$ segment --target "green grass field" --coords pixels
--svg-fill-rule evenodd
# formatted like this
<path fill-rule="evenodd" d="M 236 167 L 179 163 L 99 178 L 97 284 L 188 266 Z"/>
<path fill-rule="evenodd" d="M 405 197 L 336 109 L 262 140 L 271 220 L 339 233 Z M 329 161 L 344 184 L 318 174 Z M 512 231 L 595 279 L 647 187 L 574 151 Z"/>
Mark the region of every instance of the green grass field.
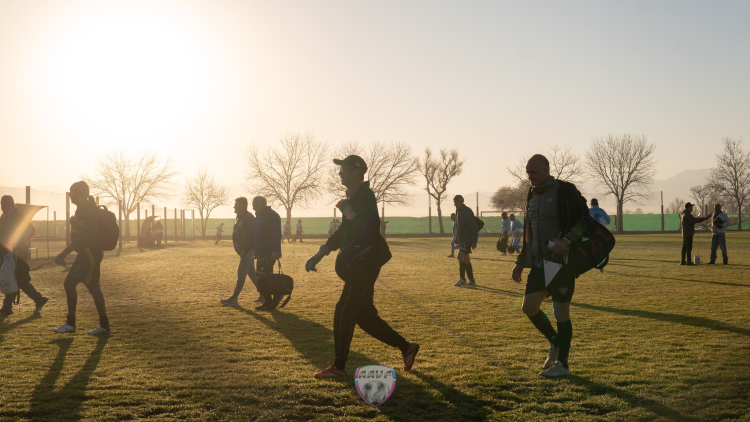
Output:
<path fill-rule="evenodd" d="M 63 323 L 66 312 L 62 267 L 43 267 L 32 272 L 35 286 L 51 300 L 39 317 L 32 314 L 33 305 L 25 295 L 13 314 L 0 324 L 0 419 L 5 420 L 319 420 L 480 421 L 485 420 L 750 421 L 750 280 L 750 234 L 729 234 L 730 266 L 679 267 L 679 235 L 620 235 L 611 262 L 603 274 L 591 272 L 579 278 L 572 306 L 574 335 L 570 361 L 572 376 L 551 381 L 538 375 L 549 345 L 520 311 L 523 287 L 509 280 L 513 260 L 494 251 L 494 239 L 482 238 L 473 259 L 478 288 L 452 287 L 457 278 L 457 261 L 444 257 L 449 251 L 445 239 L 391 239 L 394 258 L 384 269 L 376 288 L 376 303 L 383 318 L 422 349 L 411 373 L 403 373 L 400 353 L 356 330 L 348 367 L 350 374 L 361 365 L 382 364 L 397 367 L 398 384 L 392 398 L 378 409 L 367 405 L 356 393 L 353 380 L 316 380 L 311 376 L 333 358 L 332 320 L 334 306 L 342 285 L 333 272 L 333 255 L 322 262 L 318 274 L 302 272 L 303 261 L 317 250 L 320 241 L 283 246 L 285 272 L 295 278 L 296 290 L 287 308 L 269 313 L 255 312 L 252 301 L 256 294 L 248 281 L 238 309 L 220 306 L 219 300 L 232 292 L 238 259 L 228 242 L 216 247 L 212 241 L 178 242 L 159 250 L 140 251 L 131 243 L 119 254 L 109 253 L 103 264 L 103 286 L 113 330 L 112 336 L 96 339 L 84 333 L 98 325 L 93 302 L 83 286 L 79 286 L 78 333 L 58 336 L 49 330 Z M 698 234 L 694 251 L 707 261 L 709 236 Z M 542 308 L 551 315 L 551 301 Z"/>

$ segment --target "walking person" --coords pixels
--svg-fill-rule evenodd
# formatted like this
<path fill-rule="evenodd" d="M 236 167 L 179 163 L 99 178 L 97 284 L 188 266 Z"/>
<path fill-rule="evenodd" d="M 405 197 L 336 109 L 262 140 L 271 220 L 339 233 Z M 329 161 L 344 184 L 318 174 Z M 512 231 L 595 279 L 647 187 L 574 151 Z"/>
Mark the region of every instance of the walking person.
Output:
<path fill-rule="evenodd" d="M 538 154 L 531 157 L 525 167 L 531 187 L 527 196 L 524 215 L 526 224 L 523 246 L 512 272 L 512 278 L 517 284 L 521 282 L 524 268 L 531 268 L 528 276 L 523 299 L 522 309 L 537 329 L 546 337 L 550 344 L 548 356 L 543 366 L 546 369 L 539 374 L 546 377 L 558 377 L 570 374 L 568 362 L 572 336 L 572 324 L 570 318 L 570 304 L 575 288 L 575 275 L 564 265 L 549 284 L 545 284 L 544 261 L 553 261 L 566 253 L 570 244 L 582 236 L 586 228 L 586 219 L 591 218 L 580 193 L 574 184 L 557 180 L 549 174 L 549 161 L 543 156 Z M 549 319 L 541 309 L 542 302 L 548 296 L 552 296 L 554 316 L 557 322 L 557 332 L 552 326 Z"/>
<path fill-rule="evenodd" d="M 390 222 L 385 220 L 383 216 L 380 220 L 380 231 L 381 235 L 385 240 L 386 236 L 386 234 L 387 224 Z"/>
<path fill-rule="evenodd" d="M 265 274 L 273 274 L 274 263 L 282 257 L 281 250 L 282 237 L 281 228 L 281 220 L 279 214 L 267 205 L 267 201 L 265 197 L 258 196 L 253 199 L 252 206 L 256 213 L 256 217 L 253 226 L 253 241 L 256 260 L 256 273 L 258 278 Z M 266 298 L 261 294 L 256 301 L 264 304 L 255 309 L 268 310 L 275 308 L 278 303 L 272 303 L 270 298 Z"/>
<path fill-rule="evenodd" d="M 162 224 L 160 220 L 156 220 L 152 228 L 154 237 L 157 243 L 157 246 L 161 245 L 161 243 L 163 235 L 163 231 L 164 229 Z"/>
<path fill-rule="evenodd" d="M 456 207 L 456 243 L 458 244 L 459 250 L 457 257 L 459 264 L 460 279 L 456 282 L 455 286 L 461 286 L 463 285 L 472 286 L 476 285 L 473 272 L 473 268 L 470 258 L 473 249 L 477 248 L 478 236 L 478 228 L 474 214 L 472 210 L 464 204 L 464 199 L 460 194 L 453 197 L 454 206 Z M 468 276 L 468 283 L 465 277 Z"/>
<path fill-rule="evenodd" d="M 609 225 L 611 221 L 609 216 L 606 211 L 600 208 L 598 202 L 597 198 L 592 198 L 590 202 L 591 207 L 589 209 L 589 213 L 591 217 L 601 224 L 605 226 Z"/>
<path fill-rule="evenodd" d="M 509 216 L 511 235 L 512 237 L 511 244 L 508 250 L 508 254 L 520 253 L 520 247 L 522 235 L 522 230 L 525 226 L 519 220 L 515 218 L 515 214 L 510 214 Z"/>
<path fill-rule="evenodd" d="M 705 217 L 697 218 L 692 215 L 693 205 L 689 202 L 685 204 L 685 209 L 682 213 L 681 218 L 681 225 L 683 241 L 681 256 L 681 265 L 695 265 L 691 260 L 692 252 L 693 239 L 695 231 L 695 224 L 702 222 L 708 219 L 709 217 Z"/>
<path fill-rule="evenodd" d="M 502 212 L 501 216 L 502 218 L 501 232 L 500 247 L 501 256 L 506 256 L 508 249 L 508 241 L 511 234 L 510 221 L 507 212 Z"/>
<path fill-rule="evenodd" d="M 303 228 L 301 219 L 298 219 L 298 221 L 296 225 L 296 235 L 294 239 L 293 240 L 294 243 L 296 243 L 296 240 L 299 239 L 300 243 L 304 243 L 302 239 Z"/>
<path fill-rule="evenodd" d="M 71 333 L 76 331 L 77 284 L 83 283 L 93 298 L 95 306 L 99 316 L 100 325 L 95 329 L 87 332 L 91 335 L 111 334 L 111 331 L 106 311 L 104 298 L 100 284 L 101 263 L 103 259 L 103 252 L 99 244 L 100 228 L 99 209 L 93 197 L 89 195 L 89 187 L 85 181 L 79 181 L 70 186 L 69 200 L 77 207 L 74 216 L 70 217 L 71 235 L 71 244 L 55 258 L 55 262 L 61 265 L 66 266 L 65 259 L 73 250 L 78 254 L 65 280 L 64 285 L 67 298 L 68 312 L 66 322 L 61 326 L 52 330 L 57 333 Z"/>
<path fill-rule="evenodd" d="M 287 219 L 284 226 L 284 237 L 287 241 L 288 243 L 292 243 L 291 238 L 291 227 L 290 220 Z"/>
<path fill-rule="evenodd" d="M 339 173 L 342 183 L 346 188 L 347 199 L 342 201 L 338 205 L 342 212 L 343 222 L 341 226 L 305 265 L 306 271 L 316 271 L 316 265 L 332 251 L 340 249 L 337 261 L 350 257 L 346 271 L 336 271 L 345 283 L 334 313 L 334 328 L 335 360 L 324 370 L 313 375 L 317 378 L 327 378 L 347 376 L 345 367 L 354 331 L 356 325 L 375 338 L 390 346 L 400 348 L 404 362 L 404 372 L 411 369 L 420 346 L 416 343 L 409 343 L 383 320 L 379 316 L 374 304 L 374 285 L 382 267 L 362 263 L 356 264 L 355 257 L 365 248 L 374 247 L 380 242 L 384 242 L 379 235 L 379 218 L 375 195 L 364 178 L 368 167 L 363 159 L 353 154 L 342 160 L 333 160 L 341 167 Z"/>
<path fill-rule="evenodd" d="M 223 222 L 219 224 L 218 223 L 216 230 L 216 238 L 215 245 L 218 245 L 219 242 L 222 238 L 223 228 L 224 224 Z M 247 208 L 247 201 L 245 198 L 245 208 Z"/>
<path fill-rule="evenodd" d="M 712 236 L 710 260 L 707 264 L 714 265 L 717 257 L 717 250 L 720 246 L 722 253 L 724 266 L 728 264 L 728 256 L 726 246 L 726 230 L 729 224 L 729 219 L 726 213 L 722 211 L 722 208 L 720 204 L 715 204 L 714 213 L 710 216 L 712 219 Z"/>
<path fill-rule="evenodd" d="M 19 292 L 5 295 L 0 313 L 0 318 L 6 317 L 12 314 L 13 301 L 21 290 L 36 303 L 34 313 L 39 313 L 49 299 L 42 296 L 31 283 L 30 268 L 27 262 L 29 240 L 33 237 L 35 230 L 30 223 L 24 221 L 22 213 L 16 205 L 12 196 L 6 195 L 0 199 L 0 207 L 2 211 L 0 218 L 0 264 L 6 253 L 13 253 L 16 258 L 16 267 L 15 274 Z"/>
<path fill-rule="evenodd" d="M 226 299 L 221 300 L 220 303 L 229 306 L 239 306 L 238 302 L 238 298 L 244 287 L 245 281 L 248 276 L 255 286 L 257 286 L 257 279 L 254 264 L 254 259 L 253 228 L 255 219 L 252 213 L 248 211 L 248 200 L 244 197 L 235 198 L 234 211 L 236 215 L 236 220 L 232 232 L 232 239 L 234 250 L 240 257 L 240 261 L 238 265 L 236 286 L 232 295 Z"/>
<path fill-rule="evenodd" d="M 456 231 L 457 227 L 456 222 L 456 213 L 451 213 L 450 219 L 452 220 L 452 237 L 450 243 L 451 241 L 451 254 L 446 257 L 452 258 L 456 257 L 455 256 L 455 249 L 457 249 L 457 244 Z"/>

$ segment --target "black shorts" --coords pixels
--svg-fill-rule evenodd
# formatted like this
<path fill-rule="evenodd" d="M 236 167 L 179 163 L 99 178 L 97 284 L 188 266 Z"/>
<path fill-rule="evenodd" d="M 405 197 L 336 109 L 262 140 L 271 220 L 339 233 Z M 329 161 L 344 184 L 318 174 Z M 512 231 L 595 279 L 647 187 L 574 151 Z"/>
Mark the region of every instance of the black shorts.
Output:
<path fill-rule="evenodd" d="M 87 248 L 78 253 L 65 280 L 65 283 L 74 285 L 82 283 L 88 286 L 90 283 L 99 284 L 100 280 L 100 266 L 103 256 L 102 252 Z"/>
<path fill-rule="evenodd" d="M 566 303 L 571 301 L 575 288 L 575 276 L 564 267 L 562 268 L 548 286 L 545 286 L 544 268 L 540 267 L 533 267 L 528 275 L 527 282 L 524 295 L 543 291 L 547 291 L 555 302 L 562 303 Z"/>
<path fill-rule="evenodd" d="M 460 248 L 459 251 L 464 253 L 465 254 L 471 254 L 472 252 L 472 244 L 467 242 L 468 243 L 464 243 L 460 244 Z"/>

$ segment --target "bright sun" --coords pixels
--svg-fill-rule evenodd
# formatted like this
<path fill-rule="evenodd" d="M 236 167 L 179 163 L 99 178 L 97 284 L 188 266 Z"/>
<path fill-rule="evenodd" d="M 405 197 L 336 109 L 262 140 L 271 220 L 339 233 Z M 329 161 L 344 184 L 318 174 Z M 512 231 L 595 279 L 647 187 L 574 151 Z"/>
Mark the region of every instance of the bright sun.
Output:
<path fill-rule="evenodd" d="M 127 142 L 126 147 L 151 147 L 154 142 L 176 143 L 179 136 L 195 120 L 206 105 L 215 77 L 207 40 L 184 19 L 180 19 L 176 14 L 135 3 L 116 4 L 101 2 L 99 6 L 82 14 L 78 12 L 58 21 L 50 32 L 49 45 L 38 88 L 45 104 L 53 106 L 58 116 L 87 142 L 114 144 Z"/>

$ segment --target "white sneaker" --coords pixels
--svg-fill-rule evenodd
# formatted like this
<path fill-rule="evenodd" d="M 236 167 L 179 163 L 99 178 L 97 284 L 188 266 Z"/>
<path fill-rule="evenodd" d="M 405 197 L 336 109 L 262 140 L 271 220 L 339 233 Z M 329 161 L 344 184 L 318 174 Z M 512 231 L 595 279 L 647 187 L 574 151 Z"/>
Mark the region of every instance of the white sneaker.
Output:
<path fill-rule="evenodd" d="M 111 329 L 107 328 L 106 329 L 100 326 L 95 329 L 87 332 L 87 334 L 97 336 L 95 335 L 100 335 L 104 334 L 108 335 L 111 334 Z"/>
<path fill-rule="evenodd" d="M 460 278 L 458 281 L 454 286 L 462 286 L 462 285 L 466 284 L 466 280 L 464 278 Z"/>
<path fill-rule="evenodd" d="M 229 297 L 229 298 L 221 300 L 220 303 L 227 306 L 235 306 L 233 307 L 239 306 L 238 301 L 238 299 L 234 297 Z"/>
<path fill-rule="evenodd" d="M 552 367 L 557 362 L 559 351 L 559 347 L 556 347 L 554 344 L 550 343 L 550 347 L 548 356 L 543 366 L 544 369 L 548 369 Z"/>
<path fill-rule="evenodd" d="M 52 330 L 54 332 L 63 334 L 64 333 L 72 333 L 76 331 L 76 328 L 70 325 L 66 322 L 61 326 L 57 328 Z"/>
<path fill-rule="evenodd" d="M 540 372 L 540 375 L 550 378 L 555 378 L 557 377 L 569 375 L 570 371 L 563 366 L 562 362 L 558 361 L 549 369 L 545 371 Z"/>

